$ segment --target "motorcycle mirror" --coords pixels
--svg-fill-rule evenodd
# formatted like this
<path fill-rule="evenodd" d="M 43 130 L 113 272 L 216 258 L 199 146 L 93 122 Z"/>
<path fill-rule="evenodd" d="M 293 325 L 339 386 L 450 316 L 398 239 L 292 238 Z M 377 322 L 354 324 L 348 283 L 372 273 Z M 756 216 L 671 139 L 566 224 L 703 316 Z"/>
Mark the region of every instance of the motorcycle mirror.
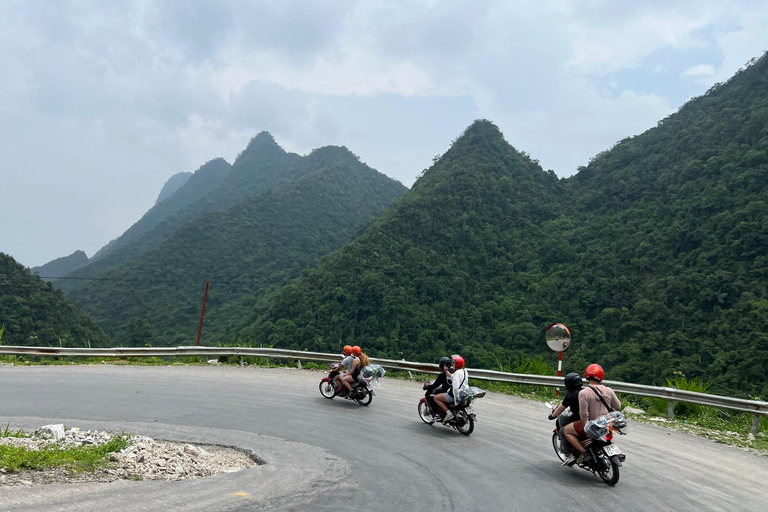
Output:
<path fill-rule="evenodd" d="M 566 350 L 570 344 L 571 333 L 565 324 L 556 323 L 549 326 L 546 330 L 545 339 L 547 344 L 550 349 L 556 352 L 560 352 Z"/>

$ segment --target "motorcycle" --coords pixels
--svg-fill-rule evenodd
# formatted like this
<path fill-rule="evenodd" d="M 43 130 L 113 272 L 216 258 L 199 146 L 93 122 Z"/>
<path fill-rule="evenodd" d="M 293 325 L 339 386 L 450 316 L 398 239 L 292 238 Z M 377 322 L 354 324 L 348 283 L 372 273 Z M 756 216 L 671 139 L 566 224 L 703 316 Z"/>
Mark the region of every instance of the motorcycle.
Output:
<path fill-rule="evenodd" d="M 371 403 L 372 399 L 375 394 L 368 380 L 361 375 L 358 377 L 358 381 L 352 384 L 352 390 L 347 394 L 343 394 L 344 388 L 336 384 L 335 376 L 340 373 L 339 369 L 342 365 L 339 362 L 330 364 L 328 376 L 323 378 L 319 385 L 319 389 L 322 396 L 328 399 L 332 399 L 338 396 L 347 399 L 356 401 L 361 405 L 367 406 Z"/>
<path fill-rule="evenodd" d="M 578 464 L 578 466 L 599 476 L 607 485 L 615 485 L 619 479 L 619 470 L 626 457 L 617 445 L 613 443 L 613 435 L 627 435 L 621 430 L 626 428 L 626 421 L 620 412 L 613 412 L 608 415 L 602 416 L 593 422 L 589 422 L 585 428 L 593 436 L 580 438 L 582 445 L 586 450 L 588 455 L 585 461 Z M 552 437 L 553 448 L 562 463 L 567 457 L 561 445 L 560 432 L 563 427 L 569 423 L 570 410 L 566 410 L 557 417 Z M 545 403 L 547 407 L 554 411 L 556 407 L 549 403 Z"/>
<path fill-rule="evenodd" d="M 471 387 L 471 397 L 464 400 L 461 404 L 451 406 L 450 409 L 454 414 L 454 418 L 442 424 L 453 428 L 463 435 L 470 435 L 474 429 L 474 425 L 477 420 L 476 414 L 471 404 L 473 399 L 484 397 L 486 392 L 477 388 Z M 422 421 L 428 424 L 434 424 L 437 420 L 432 404 L 423 396 L 418 403 L 418 414 Z M 431 382 L 427 382 L 422 386 L 425 390 L 430 386 Z"/>

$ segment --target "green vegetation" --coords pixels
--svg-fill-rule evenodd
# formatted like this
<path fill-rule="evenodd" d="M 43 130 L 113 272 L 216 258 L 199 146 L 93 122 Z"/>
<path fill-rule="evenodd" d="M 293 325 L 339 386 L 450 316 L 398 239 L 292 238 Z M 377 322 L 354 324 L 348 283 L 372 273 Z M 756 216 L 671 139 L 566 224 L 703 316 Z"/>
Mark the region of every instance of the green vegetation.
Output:
<path fill-rule="evenodd" d="M 662 385 L 677 372 L 711 383 L 711 392 L 739 396 L 768 397 L 768 228 L 768 60 L 765 56 L 729 80 L 690 102 L 647 133 L 625 140 L 595 158 L 574 177 L 560 180 L 508 144 L 493 123 L 479 120 L 469 127 L 401 199 L 397 201 L 358 237 L 297 280 L 256 304 L 251 326 L 244 332 L 250 340 L 283 348 L 335 351 L 345 344 L 359 344 L 372 356 L 434 361 L 444 354 L 461 353 L 471 366 L 493 368 L 522 356 L 556 358 L 543 343 L 544 328 L 554 320 L 568 324 L 575 338 L 565 357 L 565 371 L 582 371 L 589 362 L 601 362 L 609 379 Z"/>
<path fill-rule="evenodd" d="M 0 445 L 0 469 L 10 472 L 14 472 L 22 470 L 42 470 L 51 468 L 64 467 L 69 471 L 74 473 L 94 470 L 108 463 L 108 453 L 118 452 L 128 446 L 128 439 L 124 436 L 116 436 L 103 445 L 97 446 L 64 447 L 60 444 L 55 443 L 46 445 L 37 450 L 30 450 L 24 447 L 8 445 Z"/>
<path fill-rule="evenodd" d="M 31 274 L 29 270 L 4 253 L 0 253 L 0 319 L 4 325 L 2 342 L 6 345 L 58 346 L 75 347 L 98 346 L 109 346 L 111 341 L 94 320 L 80 310 L 59 291 L 54 289 L 52 285 Z"/>
<path fill-rule="evenodd" d="M 122 346 L 147 346 L 190 345 L 195 343 L 206 279 L 210 280 L 202 342 L 211 345 L 219 342 L 251 344 L 237 333 L 244 328 L 255 303 L 268 292 L 301 275 L 302 271 L 347 242 L 376 215 L 406 190 L 401 184 L 371 169 L 345 148 L 324 147 L 303 158 L 301 177 L 275 190 L 268 190 L 236 205 L 225 212 L 204 215 L 180 228 L 165 242 L 104 275 L 107 280 L 90 282 L 70 293 L 70 298 L 99 321 L 101 326 Z"/>
<path fill-rule="evenodd" d="M 310 171 L 305 165 L 306 160 L 295 154 L 285 152 L 268 132 L 261 132 L 252 139 L 247 147 L 231 166 L 222 158 L 215 159 L 200 167 L 183 186 L 151 209 L 135 224 L 122 235 L 95 254 L 90 265 L 79 269 L 67 277 L 99 277 L 109 270 L 129 262 L 133 257 L 142 254 L 166 240 L 185 224 L 211 212 L 222 212 L 247 199 L 264 191 L 280 187 Z M 83 280 L 72 279 L 56 282 L 58 286 L 68 292 L 82 286 Z"/>

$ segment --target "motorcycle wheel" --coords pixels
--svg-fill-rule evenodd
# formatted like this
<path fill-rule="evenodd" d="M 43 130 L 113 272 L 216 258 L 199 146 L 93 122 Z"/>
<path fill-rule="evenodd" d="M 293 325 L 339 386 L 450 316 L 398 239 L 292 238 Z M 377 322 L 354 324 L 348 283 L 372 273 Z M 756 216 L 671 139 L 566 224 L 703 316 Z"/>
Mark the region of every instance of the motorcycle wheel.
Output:
<path fill-rule="evenodd" d="M 369 393 L 367 389 L 361 389 L 359 393 L 363 395 L 355 399 L 360 405 L 367 406 L 371 403 L 372 399 L 372 395 Z"/>
<path fill-rule="evenodd" d="M 319 387 L 320 392 L 322 396 L 328 399 L 334 398 L 335 394 L 335 390 L 333 386 L 330 382 L 321 381 Z"/>
<path fill-rule="evenodd" d="M 463 409 L 456 414 L 456 418 L 451 421 L 455 421 L 456 423 L 455 427 L 461 434 L 465 435 L 469 435 L 473 432 L 474 428 L 474 421 Z M 458 425 L 463 422 L 461 426 Z"/>
<path fill-rule="evenodd" d="M 562 451 L 560 445 L 560 440 L 559 435 L 555 432 L 552 437 L 552 441 L 553 447 L 561 462 L 565 461 L 566 455 Z"/>
<path fill-rule="evenodd" d="M 597 471 L 600 477 L 607 485 L 616 485 L 619 479 L 619 467 L 606 455 L 601 448 L 598 453 L 599 458 L 598 463 L 605 469 L 602 471 Z"/>
<path fill-rule="evenodd" d="M 418 407 L 418 412 L 419 416 L 422 420 L 424 422 L 428 424 L 433 424 L 434 422 L 428 405 L 424 402 L 419 402 Z"/>

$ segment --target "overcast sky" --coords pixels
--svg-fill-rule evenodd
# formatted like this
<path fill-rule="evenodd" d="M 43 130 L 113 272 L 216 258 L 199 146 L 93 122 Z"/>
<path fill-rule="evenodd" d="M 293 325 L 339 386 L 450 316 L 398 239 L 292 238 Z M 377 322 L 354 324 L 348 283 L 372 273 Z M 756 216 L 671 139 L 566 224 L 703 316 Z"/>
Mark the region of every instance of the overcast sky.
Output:
<path fill-rule="evenodd" d="M 154 203 L 163 183 L 174 173 L 193 170 L 219 155 L 231 163 L 253 135 L 267 129 L 285 149 L 303 154 L 323 145 L 345 145 L 371 166 L 408 186 L 476 118 L 487 118 L 499 125 L 509 142 L 564 178 L 573 174 L 592 157 L 623 138 L 646 131 L 693 96 L 701 94 L 768 49 L 768 2 L 763 0 L 557 1 L 265 1 L 26 1 L 0 0 L 0 250 L 31 267 L 82 249 L 90 256 L 137 221 Z"/>

